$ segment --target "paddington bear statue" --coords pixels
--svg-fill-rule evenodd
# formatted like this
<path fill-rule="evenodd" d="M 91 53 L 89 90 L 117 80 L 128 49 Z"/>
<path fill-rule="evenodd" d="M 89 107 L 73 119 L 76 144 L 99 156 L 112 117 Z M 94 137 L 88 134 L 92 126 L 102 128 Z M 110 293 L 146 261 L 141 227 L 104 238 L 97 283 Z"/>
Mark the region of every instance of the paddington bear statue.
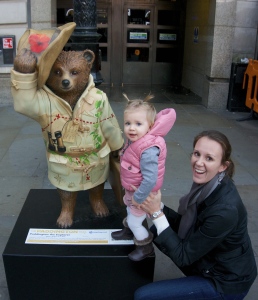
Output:
<path fill-rule="evenodd" d="M 113 153 L 115 157 L 123 143 L 123 139 L 120 127 L 106 95 L 103 91 L 95 87 L 93 78 L 90 72 L 95 57 L 93 52 L 89 50 L 79 51 L 62 51 L 77 24 L 71 22 L 55 29 L 43 30 L 28 29 L 21 38 L 19 42 L 13 70 L 11 72 L 11 89 L 14 102 L 14 110 L 33 119 L 40 124 L 45 145 L 48 168 L 48 176 L 50 181 L 57 189 L 62 205 L 61 213 L 57 220 L 57 225 L 63 229 L 72 226 L 77 195 L 79 191 L 88 190 L 91 207 L 95 215 L 102 217 L 109 215 L 109 210 L 103 199 L 104 184 L 107 179 L 109 170 L 109 157 Z"/>

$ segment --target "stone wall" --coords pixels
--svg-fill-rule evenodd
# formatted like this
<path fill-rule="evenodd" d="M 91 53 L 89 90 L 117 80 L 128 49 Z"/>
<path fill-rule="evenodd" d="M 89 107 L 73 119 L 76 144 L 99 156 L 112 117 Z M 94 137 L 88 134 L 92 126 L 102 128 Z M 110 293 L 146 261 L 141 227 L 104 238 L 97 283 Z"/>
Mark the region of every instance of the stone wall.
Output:
<path fill-rule="evenodd" d="M 46 0 L 28 0 L 6 1 L 0 0 L 0 35 L 14 35 L 16 42 L 16 48 L 20 38 L 28 27 L 32 27 L 36 29 L 48 28 L 56 25 L 56 1 Z M 10 91 L 10 71 L 13 65 L 0 65 L 0 105 L 10 105 L 13 103 Z"/>
<path fill-rule="evenodd" d="M 23 0 L 11 1 L 4 1 L 0 0 L 0 35 L 8 36 L 9 35 L 14 35 L 16 42 L 16 47 L 20 37 L 27 28 L 27 1 Z M 10 90 L 10 71 L 13 65 L 8 65 L 0 64 L 0 91 L 1 89 L 0 98 L 0 105 L 7 105 L 12 103 L 11 95 Z M 14 50 L 16 54 L 16 49 L 14 49 Z"/>
<path fill-rule="evenodd" d="M 202 98 L 202 103 L 209 108 L 217 108 L 226 109 L 227 104 L 231 67 L 232 62 L 240 62 L 241 58 L 250 58 L 257 59 L 256 55 L 258 14 L 258 0 L 249 1 L 245 0 L 241 1 L 234 0 L 230 1 L 214 0 L 188 0 L 187 5 L 187 18 L 185 37 L 185 46 L 184 61 L 182 85 L 195 93 Z M 194 38 L 194 28 L 198 28 L 198 36 Z"/>

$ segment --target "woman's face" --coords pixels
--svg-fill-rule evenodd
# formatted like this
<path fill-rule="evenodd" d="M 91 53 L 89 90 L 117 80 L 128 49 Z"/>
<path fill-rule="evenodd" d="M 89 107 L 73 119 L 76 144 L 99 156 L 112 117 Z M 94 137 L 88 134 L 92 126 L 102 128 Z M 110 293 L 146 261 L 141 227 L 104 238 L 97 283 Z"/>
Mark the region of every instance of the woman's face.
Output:
<path fill-rule="evenodd" d="M 222 158 L 222 153 L 223 153 L 221 145 L 217 142 L 206 137 L 201 137 L 197 142 L 193 151 L 191 159 L 191 163 L 193 174 L 193 181 L 198 184 L 202 184 L 206 183 L 212 179 L 215 175 L 225 170 L 228 166 L 221 164 Z"/>

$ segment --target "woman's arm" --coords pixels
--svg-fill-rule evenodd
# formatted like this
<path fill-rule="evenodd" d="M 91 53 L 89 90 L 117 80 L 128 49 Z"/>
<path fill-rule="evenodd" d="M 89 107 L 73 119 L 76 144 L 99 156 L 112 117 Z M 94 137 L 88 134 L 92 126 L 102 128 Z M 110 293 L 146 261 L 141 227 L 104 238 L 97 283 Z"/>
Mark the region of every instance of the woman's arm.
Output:
<path fill-rule="evenodd" d="M 159 249 L 167 255 L 180 267 L 182 267 L 190 265 L 208 253 L 220 244 L 225 238 L 232 231 L 236 224 L 238 217 L 236 207 L 219 205 L 217 208 L 205 213 L 204 222 L 191 232 L 187 238 L 183 240 L 179 238 L 176 232 L 170 227 L 167 228 L 155 239 L 155 243 Z"/>
<path fill-rule="evenodd" d="M 190 265 L 211 251 L 232 231 L 236 224 L 238 219 L 238 213 L 235 207 L 228 205 L 219 204 L 221 205 L 214 206 L 210 209 L 206 209 L 203 223 L 197 229 L 192 231 L 187 239 L 184 240 L 180 239 L 175 230 L 175 226 L 179 224 L 180 218 L 177 213 L 164 206 L 164 210 L 167 218 L 173 226 L 169 226 L 164 230 L 155 238 L 154 243 L 161 251 L 172 259 L 178 267 L 182 267 Z M 144 202 L 140 207 L 145 211 L 150 214 L 159 209 L 161 201 L 161 195 L 160 192 L 156 194 L 152 193 Z M 155 222 L 159 222 L 158 218 Z"/>
<path fill-rule="evenodd" d="M 173 230 L 177 232 L 178 230 L 179 225 L 181 217 L 179 214 L 172 209 L 167 207 L 168 206 L 164 206 L 163 209 L 163 213 L 160 214 L 157 219 L 153 220 L 153 222 L 155 225 L 157 229 L 158 234 L 160 234 L 163 230 L 169 226 L 172 227 Z M 146 199 L 139 207 L 145 211 L 150 215 L 151 215 L 155 212 L 160 210 L 161 204 L 161 194 L 160 190 L 155 193 L 150 193 L 148 197 Z"/>

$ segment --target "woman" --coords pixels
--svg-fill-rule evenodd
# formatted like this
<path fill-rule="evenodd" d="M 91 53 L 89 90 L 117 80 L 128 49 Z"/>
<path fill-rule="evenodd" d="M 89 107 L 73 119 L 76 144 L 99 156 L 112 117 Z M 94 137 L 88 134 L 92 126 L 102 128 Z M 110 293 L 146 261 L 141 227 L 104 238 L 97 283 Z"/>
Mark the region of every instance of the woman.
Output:
<path fill-rule="evenodd" d="M 180 199 L 178 213 L 165 206 L 161 212 L 161 193 L 151 194 L 139 207 L 151 216 L 154 224 L 151 229 L 154 235 L 154 243 L 161 251 L 171 258 L 187 277 L 156 282 L 139 288 L 135 293 L 135 300 L 170 299 L 213 299 L 237 300 L 244 299 L 256 277 L 257 270 L 251 243 L 247 228 L 247 212 L 232 180 L 234 165 L 231 159 L 231 146 L 226 136 L 218 131 L 211 130 L 202 132 L 194 138 L 193 151 L 191 158 L 191 163 L 193 175 L 193 183 L 190 192 Z"/>

